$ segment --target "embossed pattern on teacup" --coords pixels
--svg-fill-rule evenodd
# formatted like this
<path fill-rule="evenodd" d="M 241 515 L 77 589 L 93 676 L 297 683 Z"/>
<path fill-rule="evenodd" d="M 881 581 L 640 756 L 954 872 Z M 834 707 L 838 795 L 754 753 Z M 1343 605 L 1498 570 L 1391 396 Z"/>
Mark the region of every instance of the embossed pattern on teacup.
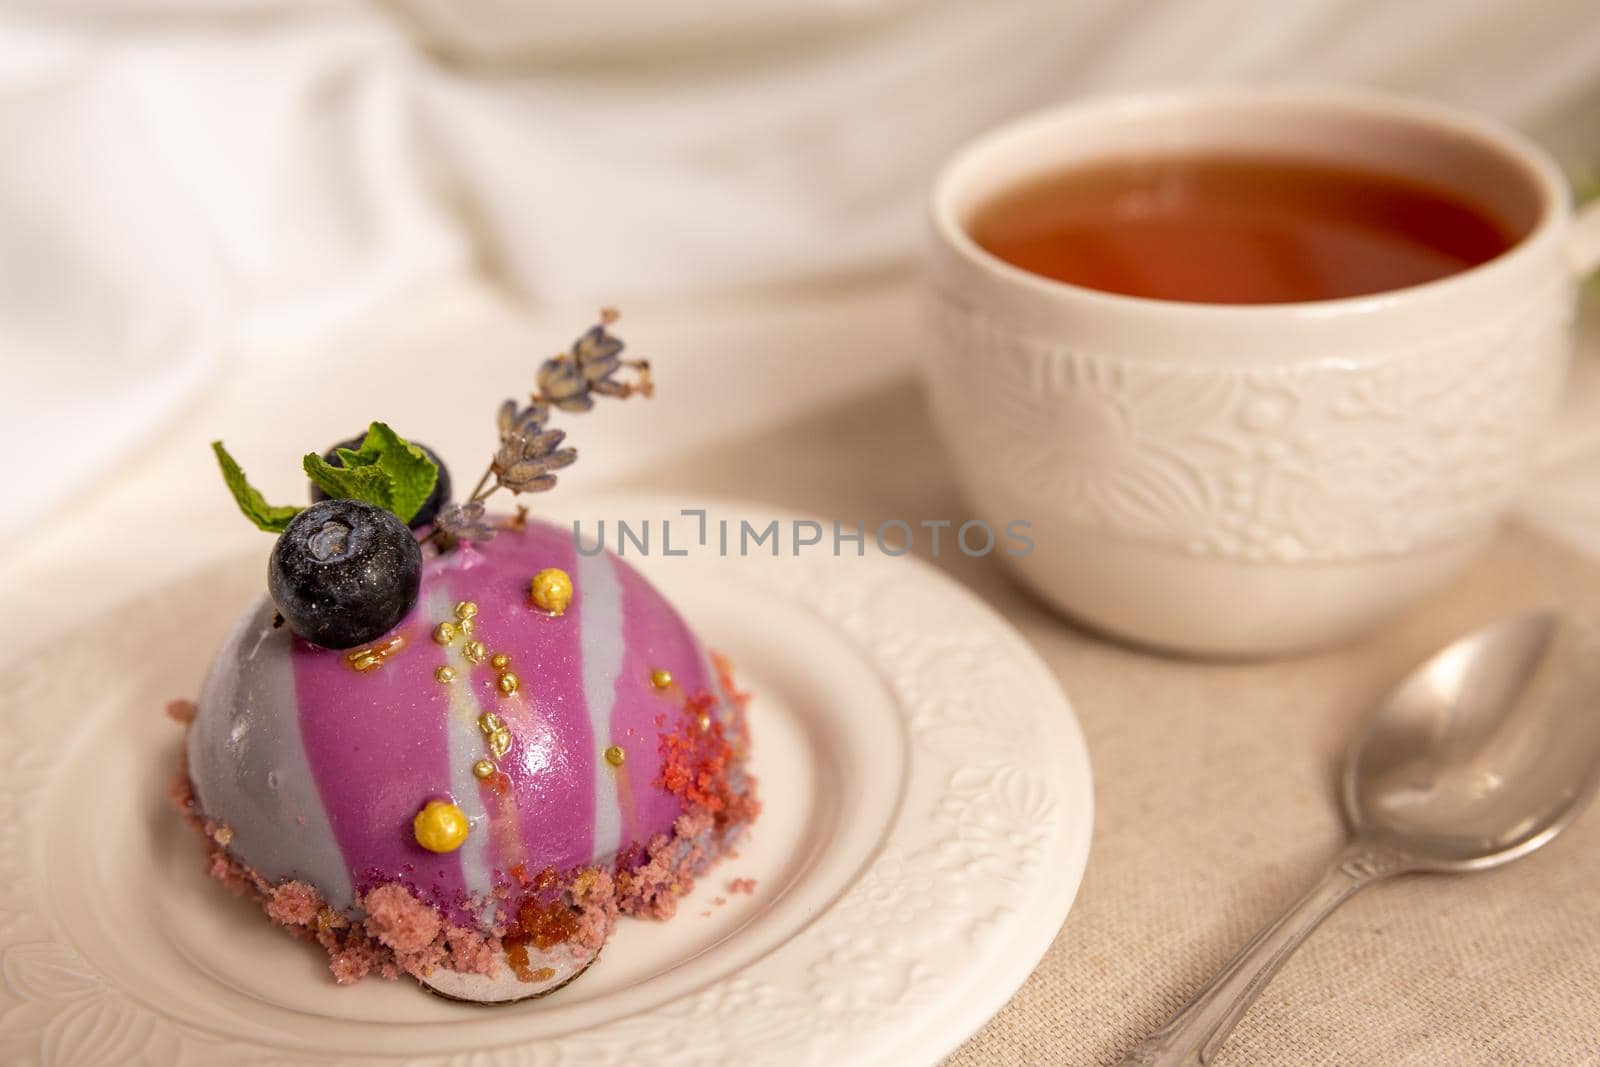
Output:
<path fill-rule="evenodd" d="M 1071 349 L 1043 338 L 1027 337 L 945 292 L 931 300 L 937 369 L 929 378 L 933 410 L 970 492 L 994 500 L 1039 523 L 1056 520 L 1218 559 L 1285 562 L 1350 560 L 1403 554 L 1475 533 L 1512 498 L 1562 378 L 1571 313 L 1566 285 L 1553 285 L 1510 310 L 1496 326 L 1453 337 L 1445 323 L 1439 336 L 1345 359 L 1288 359 L 1269 366 L 1127 358 Z"/>

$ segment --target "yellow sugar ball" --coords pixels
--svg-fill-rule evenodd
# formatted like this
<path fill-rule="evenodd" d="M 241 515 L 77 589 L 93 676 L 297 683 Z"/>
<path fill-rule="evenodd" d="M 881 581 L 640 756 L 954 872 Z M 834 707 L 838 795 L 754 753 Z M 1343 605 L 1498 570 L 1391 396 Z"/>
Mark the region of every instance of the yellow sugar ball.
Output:
<path fill-rule="evenodd" d="M 536 573 L 531 582 L 529 595 L 530 601 L 537 608 L 555 615 L 561 615 L 570 603 L 573 593 L 573 584 L 570 575 L 560 568 L 547 568 Z"/>
<path fill-rule="evenodd" d="M 413 819 L 413 829 L 416 840 L 423 848 L 436 853 L 446 853 L 456 850 L 465 842 L 469 833 L 469 825 L 466 816 L 457 805 L 443 801 L 432 800 Z"/>

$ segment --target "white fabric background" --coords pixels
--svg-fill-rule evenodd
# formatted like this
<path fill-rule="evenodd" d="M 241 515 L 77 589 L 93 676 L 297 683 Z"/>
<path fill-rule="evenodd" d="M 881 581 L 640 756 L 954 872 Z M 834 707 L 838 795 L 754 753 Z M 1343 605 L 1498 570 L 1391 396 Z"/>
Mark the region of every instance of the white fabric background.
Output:
<path fill-rule="evenodd" d="M 943 157 L 975 132 L 1024 109 L 1084 94 L 1201 81 L 1264 79 L 1349 80 L 1423 93 L 1491 112 L 1535 134 L 1574 170 L 1600 165 L 1600 23 L 1591 0 L 1076 0 L 542 0 L 332 0 L 16 0 L 0 6 L 0 447 L 8 458 L 1 531 L 82 485 L 108 456 L 173 416 L 223 360 L 309 342 L 368 313 L 401 307 L 442 280 L 486 271 L 515 296 L 545 303 L 677 299 L 854 276 L 909 264 L 916 247 L 923 190 Z M 45 451 L 50 464 L 18 460 Z"/>

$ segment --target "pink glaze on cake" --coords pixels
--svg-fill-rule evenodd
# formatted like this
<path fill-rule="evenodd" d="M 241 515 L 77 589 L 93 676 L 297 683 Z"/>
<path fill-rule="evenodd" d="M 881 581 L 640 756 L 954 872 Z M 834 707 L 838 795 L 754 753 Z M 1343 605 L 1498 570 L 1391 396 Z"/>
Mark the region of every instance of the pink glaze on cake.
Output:
<path fill-rule="evenodd" d="M 385 651 L 375 668 L 355 670 L 350 651 L 321 650 L 274 626 L 268 601 L 240 624 L 216 660 L 188 729 L 187 772 L 174 799 L 205 835 L 213 875 L 260 900 L 269 917 L 322 943 L 341 982 L 369 973 L 421 975 L 440 965 L 481 974 L 496 954 L 538 938 L 598 949 L 618 914 L 669 916 L 696 876 L 727 850 L 758 809 L 742 765 L 747 745 L 742 699 L 669 604 L 631 568 L 611 554 L 580 555 L 566 529 L 529 522 L 426 561 L 417 608 L 391 632 L 368 646 Z M 413 835 L 412 818 L 431 799 L 457 804 L 471 826 L 465 843 L 451 852 L 430 852 Z M 532 574 L 555 566 L 572 576 L 572 601 L 559 616 L 534 608 L 527 595 Z M 455 605 L 470 601 L 471 633 L 435 641 L 438 623 L 460 624 Z M 497 757 L 490 748 L 485 714 L 504 724 L 510 743 Z M 509 671 L 519 682 L 508 695 L 500 678 Z M 620 766 L 602 755 L 611 745 L 622 751 Z M 487 778 L 473 772 L 482 759 L 495 765 Z M 475 662 L 466 642 L 485 646 Z"/>

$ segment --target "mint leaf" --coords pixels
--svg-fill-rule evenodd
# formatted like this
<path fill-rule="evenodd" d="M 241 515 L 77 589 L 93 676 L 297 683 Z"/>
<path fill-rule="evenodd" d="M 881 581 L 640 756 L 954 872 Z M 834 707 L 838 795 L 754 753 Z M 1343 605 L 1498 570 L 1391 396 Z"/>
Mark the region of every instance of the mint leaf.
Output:
<path fill-rule="evenodd" d="M 392 509 L 402 521 L 409 522 L 420 510 L 434 490 L 438 476 L 438 468 L 422 449 L 402 439 L 388 425 L 375 421 L 370 427 L 358 455 L 376 454 L 378 466 L 391 477 Z"/>
<path fill-rule="evenodd" d="M 345 467 L 365 466 L 374 464 L 377 460 L 377 454 L 351 450 L 343 447 L 336 449 L 336 453 Z"/>
<path fill-rule="evenodd" d="M 303 460 L 303 468 L 308 477 L 332 499 L 354 499 L 392 510 L 393 495 L 389 476 L 373 462 L 352 466 L 340 467 L 329 464 L 316 452 L 306 454 Z"/>
<path fill-rule="evenodd" d="M 356 499 L 388 509 L 407 523 L 415 516 L 432 492 L 438 477 L 437 467 L 420 448 L 405 441 L 383 422 L 373 422 L 358 450 L 340 449 L 337 453 L 344 466 L 333 466 L 314 453 L 307 454 L 303 462 L 305 473 L 330 497 Z"/>
<path fill-rule="evenodd" d="M 268 504 L 260 492 L 250 485 L 242 469 L 226 450 L 220 440 L 212 442 L 212 447 L 226 484 L 242 513 L 263 531 L 281 533 L 292 518 L 303 509 L 295 506 L 276 506 Z"/>

